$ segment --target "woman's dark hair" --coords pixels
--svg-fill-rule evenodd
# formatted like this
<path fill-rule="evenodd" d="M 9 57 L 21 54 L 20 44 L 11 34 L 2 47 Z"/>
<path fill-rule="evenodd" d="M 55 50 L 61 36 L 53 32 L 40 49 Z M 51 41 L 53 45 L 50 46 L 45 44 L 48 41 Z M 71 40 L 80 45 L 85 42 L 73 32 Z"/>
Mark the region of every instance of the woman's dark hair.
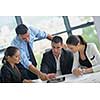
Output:
<path fill-rule="evenodd" d="M 18 34 L 22 35 L 26 33 L 27 33 L 28 29 L 26 25 L 22 24 L 21 24 L 17 26 L 15 30 L 17 35 L 20 35 Z"/>
<path fill-rule="evenodd" d="M 63 44 L 63 39 L 59 36 L 54 36 L 52 40 L 52 42 L 57 43 L 61 42 L 59 43 Z"/>
<path fill-rule="evenodd" d="M 7 59 L 8 56 L 13 57 L 11 56 L 15 55 L 16 51 L 17 53 L 18 48 L 11 46 L 10 46 L 5 50 L 4 55 L 2 62 L 3 64 L 6 63 Z"/>
<path fill-rule="evenodd" d="M 66 41 L 66 44 L 74 45 L 77 46 L 78 44 L 79 43 L 83 45 L 86 45 L 87 43 L 83 38 L 81 35 L 70 35 Z"/>

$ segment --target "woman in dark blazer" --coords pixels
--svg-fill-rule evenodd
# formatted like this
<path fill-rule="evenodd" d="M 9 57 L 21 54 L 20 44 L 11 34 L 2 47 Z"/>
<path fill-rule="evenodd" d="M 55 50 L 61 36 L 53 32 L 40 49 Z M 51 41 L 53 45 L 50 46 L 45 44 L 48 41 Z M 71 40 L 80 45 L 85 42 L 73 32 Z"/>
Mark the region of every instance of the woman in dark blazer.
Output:
<path fill-rule="evenodd" d="M 23 74 L 24 70 L 21 64 L 19 63 L 20 59 L 20 53 L 18 49 L 18 48 L 11 46 L 7 48 L 4 54 L 4 57 L 2 61 L 3 65 L 1 69 L 1 75 L 3 84 L 4 83 L 15 83 L 28 82 L 26 83 L 30 82 L 28 83 L 33 82 L 31 80 L 27 80 L 27 76 L 26 78 L 24 72 Z"/>

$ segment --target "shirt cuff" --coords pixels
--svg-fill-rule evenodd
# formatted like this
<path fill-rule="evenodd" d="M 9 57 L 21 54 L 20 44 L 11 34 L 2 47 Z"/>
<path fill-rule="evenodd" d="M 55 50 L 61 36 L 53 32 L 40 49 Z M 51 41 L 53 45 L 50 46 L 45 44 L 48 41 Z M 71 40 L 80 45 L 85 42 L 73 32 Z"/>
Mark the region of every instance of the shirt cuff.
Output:
<path fill-rule="evenodd" d="M 29 69 L 29 67 L 32 63 L 30 61 L 24 66 L 28 69 Z"/>
<path fill-rule="evenodd" d="M 99 65 L 92 67 L 93 71 L 93 72 L 97 72 L 100 71 L 100 65 Z"/>
<path fill-rule="evenodd" d="M 48 35 L 46 32 L 45 33 L 44 31 L 45 35 L 46 39 Z"/>

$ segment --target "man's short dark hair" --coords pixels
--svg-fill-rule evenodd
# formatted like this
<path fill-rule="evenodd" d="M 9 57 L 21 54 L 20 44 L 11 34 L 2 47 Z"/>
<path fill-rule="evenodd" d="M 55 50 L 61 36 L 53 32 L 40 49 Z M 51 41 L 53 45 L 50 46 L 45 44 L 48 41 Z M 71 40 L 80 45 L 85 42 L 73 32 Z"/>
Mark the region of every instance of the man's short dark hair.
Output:
<path fill-rule="evenodd" d="M 26 25 L 22 24 L 21 24 L 17 26 L 15 30 L 17 35 L 20 35 L 18 34 L 22 35 L 26 33 L 27 33 L 28 29 Z"/>
<path fill-rule="evenodd" d="M 60 43 L 63 44 L 63 39 L 59 36 L 54 36 L 52 40 L 52 42 L 56 43 Z"/>

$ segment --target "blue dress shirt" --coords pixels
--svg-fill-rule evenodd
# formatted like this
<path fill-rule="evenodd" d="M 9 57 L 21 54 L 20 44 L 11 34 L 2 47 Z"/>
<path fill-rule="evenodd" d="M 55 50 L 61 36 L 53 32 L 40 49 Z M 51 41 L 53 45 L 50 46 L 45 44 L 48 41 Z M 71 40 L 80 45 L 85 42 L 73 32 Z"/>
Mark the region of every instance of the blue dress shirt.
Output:
<path fill-rule="evenodd" d="M 24 67 L 28 69 L 29 65 L 33 63 L 32 62 L 28 60 L 30 59 L 27 47 L 27 43 L 23 40 L 20 39 L 19 36 L 16 36 L 13 40 L 11 44 L 11 45 L 16 47 L 19 48 L 20 52 L 20 57 L 21 57 L 20 61 L 23 65 Z M 46 38 L 47 36 L 47 34 L 43 31 L 39 31 L 41 30 L 31 27 L 30 28 L 29 26 L 28 31 L 30 34 L 30 39 L 29 43 L 32 49 L 33 47 L 34 39 L 36 38 L 40 39 L 41 38 Z"/>

